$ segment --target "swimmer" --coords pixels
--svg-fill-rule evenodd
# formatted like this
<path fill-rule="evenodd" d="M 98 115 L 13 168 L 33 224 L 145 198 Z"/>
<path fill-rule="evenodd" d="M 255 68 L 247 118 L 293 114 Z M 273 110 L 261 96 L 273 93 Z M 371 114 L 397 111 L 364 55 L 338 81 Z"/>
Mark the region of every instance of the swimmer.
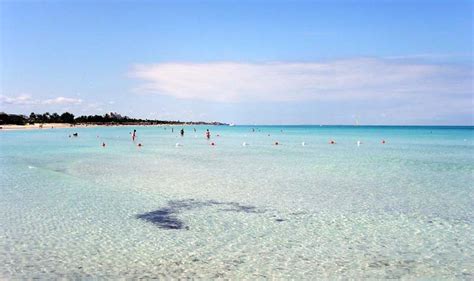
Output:
<path fill-rule="evenodd" d="M 196 132 L 196 128 L 193 128 L 194 132 Z"/>
<path fill-rule="evenodd" d="M 279 146 L 279 142 L 277 141 L 273 144 L 277 146 L 278 144 Z"/>
<path fill-rule="evenodd" d="M 136 129 L 134 129 L 133 132 L 132 137 L 132 141 L 135 141 L 136 135 Z"/>
<path fill-rule="evenodd" d="M 171 128 L 172 134 L 174 132 L 174 128 Z"/>
<path fill-rule="evenodd" d="M 142 144 L 140 143 L 138 143 L 138 147 L 142 147 Z"/>
<path fill-rule="evenodd" d="M 78 137 L 78 133 L 76 132 L 77 133 L 73 133 L 74 138 L 75 137 Z"/>
<path fill-rule="evenodd" d="M 331 141 L 328 143 L 332 144 L 336 144 L 337 143 L 333 140 L 329 140 Z"/>
<path fill-rule="evenodd" d="M 104 141 L 102 144 L 102 147 L 105 147 L 106 145 Z"/>
<path fill-rule="evenodd" d="M 211 146 L 215 146 L 215 143 L 213 142 L 211 142 Z"/>
<path fill-rule="evenodd" d="M 205 134 L 207 139 L 210 139 L 211 135 L 209 129 L 207 129 Z"/>
<path fill-rule="evenodd" d="M 384 140 L 383 139 L 381 143 L 384 144 L 387 142 Z"/>
<path fill-rule="evenodd" d="M 180 134 L 183 138 L 184 135 L 184 129 L 181 129 Z"/>

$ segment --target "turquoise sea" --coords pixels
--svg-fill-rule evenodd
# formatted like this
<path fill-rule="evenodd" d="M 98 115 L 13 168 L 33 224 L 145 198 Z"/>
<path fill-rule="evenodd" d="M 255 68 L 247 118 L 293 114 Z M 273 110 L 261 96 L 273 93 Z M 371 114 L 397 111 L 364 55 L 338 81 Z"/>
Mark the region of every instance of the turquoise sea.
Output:
<path fill-rule="evenodd" d="M 283 126 L 185 127 L 184 138 L 179 135 L 180 127 L 146 127 L 140 126 L 49 129 L 22 131 L 0 131 L 0 279 L 115 278 L 202 278 L 258 279 L 435 278 L 474 279 L 474 127 Z M 137 128 L 137 140 L 132 142 L 130 132 Z M 207 141 L 203 134 L 209 127 L 212 139 Z M 76 131 L 79 137 L 68 137 Z"/>

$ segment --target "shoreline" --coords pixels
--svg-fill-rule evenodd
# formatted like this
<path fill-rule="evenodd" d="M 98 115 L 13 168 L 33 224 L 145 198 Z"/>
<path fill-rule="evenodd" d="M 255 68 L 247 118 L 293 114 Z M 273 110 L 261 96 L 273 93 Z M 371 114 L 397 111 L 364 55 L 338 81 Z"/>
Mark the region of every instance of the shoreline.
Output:
<path fill-rule="evenodd" d="M 85 125 L 77 125 L 75 126 L 71 124 L 67 123 L 34 123 L 36 124 L 19 125 L 15 125 L 11 124 L 7 125 L 0 125 L 0 130 L 37 130 L 43 129 L 64 128 L 85 127 Z"/>
<path fill-rule="evenodd" d="M 36 124 L 18 125 L 9 124 L 5 125 L 0 125 L 0 131 L 5 131 L 28 130 L 44 130 L 53 129 L 76 128 L 101 127 L 107 127 L 130 126 L 155 126 L 159 127 L 166 126 L 198 126 L 202 125 L 215 126 L 219 124 L 152 124 L 144 123 L 142 124 L 138 123 L 132 124 L 134 123 L 126 124 L 87 124 L 81 123 L 77 124 L 63 123 L 34 123 Z"/>

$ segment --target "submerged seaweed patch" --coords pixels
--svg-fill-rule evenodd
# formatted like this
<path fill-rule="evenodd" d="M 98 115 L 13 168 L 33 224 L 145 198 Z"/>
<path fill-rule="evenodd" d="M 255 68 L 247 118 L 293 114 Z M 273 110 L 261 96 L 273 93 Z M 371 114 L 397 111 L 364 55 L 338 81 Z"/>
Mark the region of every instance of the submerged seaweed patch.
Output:
<path fill-rule="evenodd" d="M 136 218 L 145 220 L 154 224 L 163 229 L 189 229 L 189 227 L 185 226 L 185 223 L 178 218 L 178 214 L 183 211 L 213 206 L 224 206 L 225 208 L 219 210 L 223 211 L 227 211 L 251 213 L 262 213 L 265 211 L 254 207 L 256 206 L 245 205 L 235 202 L 221 202 L 213 200 L 202 201 L 191 199 L 186 200 L 173 200 L 169 201 L 167 206 L 154 211 L 136 215 Z"/>
<path fill-rule="evenodd" d="M 182 229 L 184 225 L 183 222 L 178 219 L 171 209 L 167 208 L 163 208 L 158 210 L 138 215 L 136 217 L 140 219 L 143 219 L 149 222 L 156 224 L 161 228 L 168 229 Z"/>

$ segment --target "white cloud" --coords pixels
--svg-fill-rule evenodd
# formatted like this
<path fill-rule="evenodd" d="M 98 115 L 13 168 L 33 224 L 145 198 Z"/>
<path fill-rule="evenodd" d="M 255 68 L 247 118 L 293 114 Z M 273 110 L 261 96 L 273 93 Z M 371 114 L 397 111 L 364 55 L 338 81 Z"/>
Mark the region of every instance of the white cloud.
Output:
<path fill-rule="evenodd" d="M 53 99 L 47 99 L 40 102 L 43 104 L 48 104 L 46 105 L 52 104 L 58 105 L 57 104 L 63 105 L 68 104 L 77 105 L 82 103 L 82 101 L 81 99 L 62 97 L 58 97 Z"/>
<path fill-rule="evenodd" d="M 166 63 L 134 66 L 130 75 L 145 82 L 136 89 L 139 93 L 151 93 L 175 97 L 181 99 L 196 99 L 208 101 L 226 102 L 267 101 L 342 101 L 382 99 L 420 99 L 450 95 L 472 95 L 472 72 L 467 66 L 406 62 L 398 60 L 367 58 L 319 62 L 287 62 L 253 63 L 220 62 L 204 63 Z"/>
<path fill-rule="evenodd" d="M 0 104 L 15 105 L 29 105 L 34 104 L 37 102 L 30 96 L 32 95 L 22 94 L 20 95 L 15 97 L 11 97 L 2 95 L 0 95 Z"/>
<path fill-rule="evenodd" d="M 81 99 L 70 98 L 64 97 L 56 97 L 56 98 L 40 100 L 41 99 L 34 99 L 31 95 L 23 94 L 17 96 L 9 97 L 11 96 L 0 95 L 0 104 L 11 105 L 78 105 L 82 103 Z"/>

